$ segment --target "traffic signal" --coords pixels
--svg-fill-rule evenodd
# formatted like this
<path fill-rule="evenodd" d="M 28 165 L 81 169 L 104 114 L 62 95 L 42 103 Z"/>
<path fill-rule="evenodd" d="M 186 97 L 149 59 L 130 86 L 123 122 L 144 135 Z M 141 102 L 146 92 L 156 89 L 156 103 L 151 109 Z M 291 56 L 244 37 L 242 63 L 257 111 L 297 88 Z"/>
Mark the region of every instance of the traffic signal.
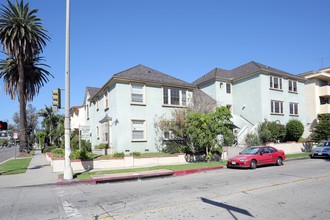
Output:
<path fill-rule="evenodd" d="M 7 122 L 0 121 L 0 130 L 7 130 L 8 128 Z"/>
<path fill-rule="evenodd" d="M 52 99 L 53 97 L 53 106 L 57 106 L 58 109 L 62 108 L 61 107 L 61 91 L 59 87 L 57 90 L 53 90 L 52 92 L 53 94 Z"/>

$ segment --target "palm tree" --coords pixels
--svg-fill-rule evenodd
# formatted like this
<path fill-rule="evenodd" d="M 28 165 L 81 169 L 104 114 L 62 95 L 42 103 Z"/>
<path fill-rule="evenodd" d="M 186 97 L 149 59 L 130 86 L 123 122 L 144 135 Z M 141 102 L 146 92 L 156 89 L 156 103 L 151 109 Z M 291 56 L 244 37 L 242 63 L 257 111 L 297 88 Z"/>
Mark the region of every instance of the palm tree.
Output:
<path fill-rule="evenodd" d="M 0 41 L 5 51 L 7 51 L 9 57 L 7 61 L 10 63 L 15 62 L 17 66 L 18 77 L 16 81 L 12 81 L 12 83 L 8 89 L 15 89 L 9 94 L 13 94 L 17 95 L 20 105 L 20 151 L 24 153 L 29 153 L 29 148 L 27 138 L 26 102 L 30 99 L 38 92 L 39 84 L 35 87 L 33 86 L 27 87 L 27 82 L 38 83 L 34 80 L 29 81 L 26 77 L 31 77 L 27 74 L 25 74 L 25 69 L 24 64 L 34 59 L 39 53 L 43 51 L 43 47 L 46 46 L 46 40 L 50 40 L 50 38 L 47 34 L 47 32 L 42 25 L 41 21 L 42 20 L 35 15 L 38 11 L 37 9 L 31 10 L 29 8 L 29 3 L 26 4 L 21 0 L 20 3 L 16 0 L 16 5 L 7 0 L 8 6 L 2 5 L 0 12 Z M 32 88 L 38 88 L 34 91 L 28 91 Z"/>

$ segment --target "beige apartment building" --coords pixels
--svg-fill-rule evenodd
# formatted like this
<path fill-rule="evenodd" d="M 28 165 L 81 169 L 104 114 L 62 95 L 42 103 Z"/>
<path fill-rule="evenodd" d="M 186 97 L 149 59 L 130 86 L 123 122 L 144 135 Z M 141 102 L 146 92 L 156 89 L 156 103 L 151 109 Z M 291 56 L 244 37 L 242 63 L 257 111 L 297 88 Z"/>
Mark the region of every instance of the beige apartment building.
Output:
<path fill-rule="evenodd" d="M 317 123 L 317 115 L 319 114 L 330 113 L 330 67 L 326 67 L 317 71 L 311 71 L 304 73 L 298 75 L 306 79 L 305 87 L 306 101 L 306 112 L 307 118 L 308 136 L 311 132 L 311 130 Z"/>

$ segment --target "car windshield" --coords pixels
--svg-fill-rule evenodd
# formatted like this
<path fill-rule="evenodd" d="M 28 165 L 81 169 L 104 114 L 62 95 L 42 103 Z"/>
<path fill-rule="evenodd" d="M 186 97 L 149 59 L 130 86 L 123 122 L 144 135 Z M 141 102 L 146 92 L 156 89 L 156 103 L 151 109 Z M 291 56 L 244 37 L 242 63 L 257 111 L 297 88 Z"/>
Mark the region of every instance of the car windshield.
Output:
<path fill-rule="evenodd" d="M 321 147 L 330 146 L 330 142 L 323 142 L 319 144 L 318 147 Z"/>
<path fill-rule="evenodd" d="M 248 148 L 241 152 L 241 154 L 257 154 L 260 148 L 258 147 L 250 147 L 252 148 Z"/>

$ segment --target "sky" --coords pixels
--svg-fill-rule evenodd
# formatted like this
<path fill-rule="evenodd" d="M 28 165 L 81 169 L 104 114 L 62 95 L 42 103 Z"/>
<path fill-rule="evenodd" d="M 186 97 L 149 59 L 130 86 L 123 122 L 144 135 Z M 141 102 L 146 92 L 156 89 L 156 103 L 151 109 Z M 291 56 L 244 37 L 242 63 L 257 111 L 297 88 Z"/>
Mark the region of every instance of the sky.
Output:
<path fill-rule="evenodd" d="M 85 93 L 86 87 L 101 87 L 115 74 L 141 64 L 161 72 L 191 83 L 216 67 L 229 70 L 249 62 L 254 61 L 288 72 L 294 75 L 324 67 L 330 66 L 330 0 L 185 0 L 71 0 L 70 47 L 70 106 L 82 105 Z M 31 103 L 38 110 L 52 105 L 52 90 L 59 88 L 65 88 L 65 58 L 66 0 L 23 0 L 30 3 L 30 9 L 38 9 L 37 16 L 43 19 L 43 25 L 48 31 L 51 38 L 43 52 L 44 63 L 50 66 L 48 70 L 53 75 Z M 18 100 L 11 100 L 3 88 L 3 79 L 0 77 L 0 120 L 12 122 L 12 117 L 15 112 L 19 112 L 19 105 Z M 7 4 L 6 0 L 0 0 L 0 4 Z M 0 58 L 5 58 L 3 54 Z M 64 114 L 64 110 L 59 111 Z"/>

